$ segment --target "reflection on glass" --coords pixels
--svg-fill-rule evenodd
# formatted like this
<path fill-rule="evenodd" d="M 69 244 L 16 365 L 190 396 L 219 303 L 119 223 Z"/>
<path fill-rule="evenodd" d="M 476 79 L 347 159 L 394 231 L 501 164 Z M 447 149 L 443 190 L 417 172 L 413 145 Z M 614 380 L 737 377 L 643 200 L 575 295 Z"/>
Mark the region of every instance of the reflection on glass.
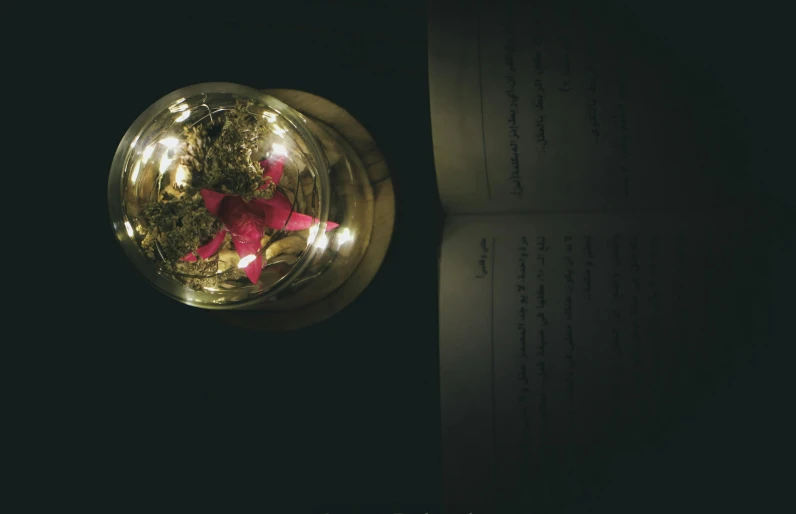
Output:
<path fill-rule="evenodd" d="M 162 100 L 160 111 L 154 109 L 135 122 L 118 148 L 109 183 L 109 202 L 118 237 L 128 256 L 159 289 L 180 300 L 194 305 L 233 308 L 258 302 L 269 307 L 314 301 L 337 288 L 355 269 L 367 246 L 355 242 L 355 232 L 366 244 L 372 227 L 372 190 L 364 166 L 324 128 L 313 124 L 277 100 L 242 86 L 205 84 L 186 88 Z M 227 137 L 246 142 L 244 146 L 229 145 Z M 236 133 L 223 132 L 235 124 L 245 127 Z"/>

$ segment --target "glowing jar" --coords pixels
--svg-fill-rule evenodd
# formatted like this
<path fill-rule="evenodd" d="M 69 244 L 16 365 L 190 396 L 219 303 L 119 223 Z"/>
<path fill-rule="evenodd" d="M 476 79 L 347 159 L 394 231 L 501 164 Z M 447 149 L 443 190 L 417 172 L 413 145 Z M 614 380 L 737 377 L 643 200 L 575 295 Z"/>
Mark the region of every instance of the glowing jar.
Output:
<path fill-rule="evenodd" d="M 160 291 L 186 304 L 208 309 L 281 310 L 300 307 L 318 301 L 339 287 L 353 273 L 368 248 L 374 221 L 373 190 L 361 160 L 346 141 L 326 125 L 299 112 L 275 98 L 252 88 L 228 83 L 206 83 L 183 88 L 163 97 L 142 113 L 125 134 L 115 154 L 109 177 L 108 200 L 113 230 L 129 259 L 148 281 Z"/>

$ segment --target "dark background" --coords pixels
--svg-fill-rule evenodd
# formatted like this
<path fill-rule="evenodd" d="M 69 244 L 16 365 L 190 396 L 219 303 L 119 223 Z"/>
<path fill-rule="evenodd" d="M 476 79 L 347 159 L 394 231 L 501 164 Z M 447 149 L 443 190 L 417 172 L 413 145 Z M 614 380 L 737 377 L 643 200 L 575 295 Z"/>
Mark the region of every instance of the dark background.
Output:
<path fill-rule="evenodd" d="M 390 250 L 377 277 L 355 303 L 328 321 L 291 333 L 252 332 L 225 324 L 211 313 L 180 304 L 158 293 L 135 272 L 112 235 L 104 206 L 91 221 L 102 244 L 99 249 L 106 275 L 101 281 L 102 298 L 91 310 L 111 331 L 81 347 L 84 359 L 98 364 L 90 370 L 90 396 L 96 408 L 96 436 L 106 444 L 100 463 L 108 472 L 105 492 L 111 497 L 221 499 L 224 512 L 286 508 L 288 513 L 326 504 L 433 505 L 441 501 L 437 299 L 437 257 L 442 219 L 434 175 L 428 100 L 425 5 L 419 2 L 384 7 L 354 8 L 317 2 L 313 7 L 262 2 L 253 11 L 232 4 L 220 14 L 194 9 L 126 14 L 90 28 L 95 38 L 86 45 L 86 65 L 110 93 L 100 115 L 104 129 L 96 137 L 96 150 L 103 153 L 89 186 L 92 198 L 105 200 L 107 173 L 117 144 L 133 120 L 151 103 L 177 88 L 201 82 L 227 81 L 259 88 L 287 88 L 313 92 L 343 107 L 368 128 L 379 145 L 393 174 L 396 202 L 396 222 Z M 110 66 L 103 57 L 111 50 L 115 64 Z"/>
<path fill-rule="evenodd" d="M 50 401 L 25 405 L 29 412 L 47 411 L 46 421 L 30 432 L 53 448 L 43 472 L 63 484 L 77 504 L 112 512 L 130 505 L 182 511 L 198 507 L 219 512 L 301 512 L 328 505 L 328 512 L 350 512 L 349 504 L 373 505 L 373 512 L 410 512 L 409 507 L 433 505 L 441 501 L 437 299 L 437 257 L 442 219 L 435 182 L 429 118 L 425 2 L 401 2 L 365 2 L 366 7 L 315 2 L 236 4 L 158 10 L 136 4 L 99 8 L 86 15 L 50 11 L 48 24 L 32 34 L 53 43 L 36 70 L 46 74 L 47 96 L 74 120 L 64 131 L 71 147 L 87 154 L 65 166 L 82 175 L 71 201 L 59 254 L 77 284 L 51 279 L 38 290 L 59 298 L 47 323 L 37 321 L 48 336 L 32 344 L 37 371 L 47 379 L 31 381 L 30 389 Z M 226 325 L 205 311 L 184 306 L 157 293 L 134 271 L 113 237 L 105 206 L 107 175 L 117 144 L 135 117 L 158 98 L 180 87 L 206 81 L 229 81 L 260 88 L 294 88 L 318 94 L 344 107 L 370 130 L 388 161 L 395 184 L 397 218 L 391 248 L 378 276 L 354 304 L 325 323 L 287 334 L 251 332 Z M 789 249 L 760 266 L 773 267 L 771 337 L 757 342 L 752 366 L 709 396 L 697 414 L 658 445 L 606 465 L 606 486 L 571 511 L 652 512 L 769 509 L 790 504 L 792 446 L 793 265 L 792 234 Z M 652 32 L 687 57 L 709 68 L 744 109 L 761 182 L 774 200 L 793 209 L 793 164 L 786 154 L 793 136 L 784 17 L 759 2 L 739 8 L 679 0 L 665 4 L 633 2 L 634 13 Z M 70 252 L 78 226 L 86 249 Z"/>
<path fill-rule="evenodd" d="M 301 512 L 323 505 L 435 505 L 441 498 L 437 299 L 437 257 L 442 217 L 435 183 L 429 114 L 425 5 L 419 2 L 383 7 L 355 8 L 317 2 L 312 5 L 263 3 L 251 6 L 236 5 L 141 12 L 139 6 L 82 27 L 92 35 L 84 40 L 81 63 L 93 80 L 83 86 L 101 94 L 91 146 L 98 154 L 85 187 L 97 209 L 88 221 L 98 241 L 96 263 L 106 273 L 93 284 L 97 295 L 80 324 L 86 335 L 68 357 L 82 362 L 75 380 L 87 382 L 81 401 L 89 413 L 73 422 L 91 431 L 89 458 L 102 470 L 95 489 L 114 502 L 165 500 L 179 504 L 221 500 L 219 511 Z M 182 86 L 211 81 L 232 82 L 258 88 L 286 88 L 313 92 L 345 108 L 373 134 L 388 162 L 395 185 L 396 221 L 391 247 L 378 275 L 354 304 L 328 321 L 291 333 L 253 332 L 225 324 L 211 313 L 180 304 L 158 293 L 133 269 L 113 236 L 106 213 L 107 175 L 115 148 L 134 119 L 158 98 Z"/>

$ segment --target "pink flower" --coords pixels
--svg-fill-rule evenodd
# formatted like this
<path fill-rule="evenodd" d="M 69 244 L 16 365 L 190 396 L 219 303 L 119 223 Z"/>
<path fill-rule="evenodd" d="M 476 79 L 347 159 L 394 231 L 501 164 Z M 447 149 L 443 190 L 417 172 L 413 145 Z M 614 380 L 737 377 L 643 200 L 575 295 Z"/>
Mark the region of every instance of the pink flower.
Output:
<path fill-rule="evenodd" d="M 200 193 L 209 212 L 225 225 L 210 242 L 182 258 L 181 260 L 193 262 L 197 260 L 196 254 L 203 259 L 207 259 L 219 250 L 228 231 L 231 235 L 236 251 L 241 259 L 255 257 L 244 268 L 246 274 L 252 283 L 257 283 L 262 270 L 264 257 L 260 252 L 262 248 L 261 240 L 265 227 L 292 231 L 309 228 L 318 221 L 313 217 L 292 211 L 292 206 L 289 200 L 278 190 L 270 200 L 260 198 L 247 202 L 239 196 L 220 193 L 207 189 L 202 189 Z M 263 170 L 263 178 L 278 184 L 283 174 L 284 161 L 280 159 L 272 164 L 265 160 L 259 162 Z M 338 227 L 337 223 L 327 221 L 326 231 Z M 261 189 L 268 187 L 264 184 Z"/>

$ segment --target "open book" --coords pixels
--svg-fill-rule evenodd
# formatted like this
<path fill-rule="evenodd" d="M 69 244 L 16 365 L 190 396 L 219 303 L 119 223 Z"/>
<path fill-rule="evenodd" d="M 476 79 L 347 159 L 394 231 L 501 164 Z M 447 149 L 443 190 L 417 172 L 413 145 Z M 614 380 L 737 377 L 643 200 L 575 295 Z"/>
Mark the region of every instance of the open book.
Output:
<path fill-rule="evenodd" d="M 756 313 L 765 309 L 764 299 L 753 296 L 767 237 L 753 206 L 754 195 L 744 187 L 745 154 L 732 111 L 703 76 L 663 51 L 610 10 L 585 9 L 534 2 L 470 3 L 431 2 L 429 17 L 429 65 L 432 126 L 438 185 L 447 216 L 440 255 L 440 351 L 445 503 L 468 511 L 553 512 L 611 479 L 611 467 L 624 454 L 660 441 L 699 404 L 700 396 L 743 366 L 744 345 L 754 336 Z"/>

